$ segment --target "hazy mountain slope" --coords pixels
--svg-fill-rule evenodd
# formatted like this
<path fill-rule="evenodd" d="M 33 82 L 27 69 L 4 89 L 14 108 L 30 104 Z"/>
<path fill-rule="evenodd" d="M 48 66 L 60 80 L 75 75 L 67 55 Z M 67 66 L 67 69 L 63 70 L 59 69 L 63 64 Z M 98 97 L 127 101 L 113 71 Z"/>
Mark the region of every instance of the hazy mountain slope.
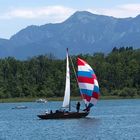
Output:
<path fill-rule="evenodd" d="M 140 20 L 140 16 L 133 18 L 126 18 L 120 19 L 107 16 L 100 15 L 96 15 L 85 11 L 81 12 L 77 12 L 65 21 L 63 23 L 55 24 L 48 24 L 40 26 L 36 26 L 32 25 L 20 31 L 16 34 L 11 37 L 10 40 L 5 40 L 0 39 L 0 57 L 9 56 L 13 56 L 17 58 L 24 59 L 35 55 L 52 53 L 57 57 L 61 58 L 65 56 L 65 48 L 69 48 L 71 54 L 86 53 L 103 52 L 107 53 L 107 52 L 111 51 L 114 46 L 119 46 L 117 47 L 126 46 L 132 46 L 135 48 L 140 48 L 140 25 L 139 27 Z"/>

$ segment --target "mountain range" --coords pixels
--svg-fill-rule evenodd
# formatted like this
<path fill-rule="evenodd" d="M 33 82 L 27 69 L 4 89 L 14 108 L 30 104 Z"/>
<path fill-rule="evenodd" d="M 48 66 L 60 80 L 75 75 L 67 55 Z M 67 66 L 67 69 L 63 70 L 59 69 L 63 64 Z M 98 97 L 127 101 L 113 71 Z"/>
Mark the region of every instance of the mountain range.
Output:
<path fill-rule="evenodd" d="M 85 11 L 78 11 L 68 18 L 68 19 L 61 23 L 47 24 L 40 26 L 31 25 L 24 29 L 23 29 L 14 35 L 9 39 L 0 39 L 0 56 L 1 58 L 10 56 L 14 57 L 18 59 L 26 59 L 30 57 L 42 54 L 52 54 L 58 58 L 64 58 L 66 48 L 69 48 L 70 54 L 74 55 L 84 53 L 88 53 L 92 54 L 96 52 L 100 52 L 107 53 L 111 51 L 115 47 L 129 46 L 133 46 L 133 48 L 140 48 L 140 15 L 133 18 L 132 17 L 126 18 L 116 18 L 108 16 L 92 14 L 92 13 Z"/>

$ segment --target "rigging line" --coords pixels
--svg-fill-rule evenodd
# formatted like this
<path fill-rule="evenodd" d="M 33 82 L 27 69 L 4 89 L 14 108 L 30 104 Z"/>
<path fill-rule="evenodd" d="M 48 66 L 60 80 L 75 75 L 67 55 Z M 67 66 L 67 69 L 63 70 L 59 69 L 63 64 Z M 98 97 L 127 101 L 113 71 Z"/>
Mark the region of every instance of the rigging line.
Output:
<path fill-rule="evenodd" d="M 78 87 L 79 87 L 80 93 L 83 99 L 84 99 L 83 95 L 79 86 L 78 81 L 78 80 L 75 69 L 71 56 L 69 55 L 70 60 L 72 64 L 72 68 L 73 68 L 76 79 Z M 85 106 L 87 107 L 86 103 Z"/>
<path fill-rule="evenodd" d="M 76 76 L 76 80 L 78 87 L 79 87 L 78 81 L 75 69 L 71 56 L 69 56 L 70 60 L 72 64 L 72 69 L 73 67 L 75 78 Z M 81 94 L 81 89 L 80 92 Z M 79 89 L 80 89 L 81 88 L 79 88 Z"/>

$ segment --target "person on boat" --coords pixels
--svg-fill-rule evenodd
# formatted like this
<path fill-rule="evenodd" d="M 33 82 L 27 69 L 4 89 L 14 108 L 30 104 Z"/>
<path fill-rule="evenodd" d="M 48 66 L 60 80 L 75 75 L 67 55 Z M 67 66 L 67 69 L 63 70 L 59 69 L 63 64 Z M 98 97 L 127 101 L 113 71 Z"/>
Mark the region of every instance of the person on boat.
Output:
<path fill-rule="evenodd" d="M 80 102 L 78 102 L 76 106 L 77 112 L 79 112 L 80 108 Z"/>

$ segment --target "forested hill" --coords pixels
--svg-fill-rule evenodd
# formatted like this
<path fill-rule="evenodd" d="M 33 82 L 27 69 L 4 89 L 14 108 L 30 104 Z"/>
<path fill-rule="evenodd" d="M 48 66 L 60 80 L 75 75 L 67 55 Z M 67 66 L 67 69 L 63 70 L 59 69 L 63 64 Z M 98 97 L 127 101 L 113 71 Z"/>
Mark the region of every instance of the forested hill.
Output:
<path fill-rule="evenodd" d="M 34 57 L 25 61 L 19 61 L 14 58 L 10 57 L 4 59 L 0 59 L 0 98 L 23 97 L 58 97 L 63 96 L 64 92 L 65 76 L 65 60 L 58 60 L 51 56 L 45 56 L 41 55 L 41 56 Z M 111 53 L 106 56 L 102 53 L 98 53 L 91 55 L 80 55 L 80 57 L 85 59 L 93 68 L 97 76 L 101 90 L 101 95 L 108 95 L 129 96 L 133 97 L 135 95 L 140 94 L 140 50 L 134 50 L 131 46 L 126 48 L 119 48 L 121 49 L 114 48 Z M 72 76 L 71 84 L 72 90 L 71 94 L 76 97 L 79 93 L 74 75 L 74 74 L 71 70 L 71 78 Z M 76 60 L 77 56 L 72 56 L 72 60 L 75 62 L 74 65 L 76 64 Z"/>

